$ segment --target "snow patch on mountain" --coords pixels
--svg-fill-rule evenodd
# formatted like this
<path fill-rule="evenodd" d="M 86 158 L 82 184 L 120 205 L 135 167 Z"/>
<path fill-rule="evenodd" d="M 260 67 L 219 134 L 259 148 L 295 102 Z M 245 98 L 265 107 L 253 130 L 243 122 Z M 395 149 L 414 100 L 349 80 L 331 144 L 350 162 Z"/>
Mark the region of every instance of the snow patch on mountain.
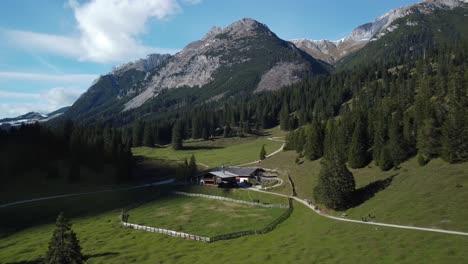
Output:
<path fill-rule="evenodd" d="M 427 0 L 413 5 L 401 7 L 390 11 L 381 16 L 370 23 L 363 24 L 352 31 L 351 34 L 339 40 L 334 41 L 326 40 L 319 40 L 299 39 L 291 40 L 296 46 L 314 57 L 325 61 L 332 64 L 335 63 L 346 55 L 363 47 L 369 42 L 380 38 L 396 29 L 396 25 L 391 24 L 398 19 L 404 17 L 415 12 L 420 12 L 424 14 L 429 14 L 438 9 L 453 9 L 458 7 L 465 6 L 468 0 Z M 411 24 L 414 26 L 418 24 Z"/>

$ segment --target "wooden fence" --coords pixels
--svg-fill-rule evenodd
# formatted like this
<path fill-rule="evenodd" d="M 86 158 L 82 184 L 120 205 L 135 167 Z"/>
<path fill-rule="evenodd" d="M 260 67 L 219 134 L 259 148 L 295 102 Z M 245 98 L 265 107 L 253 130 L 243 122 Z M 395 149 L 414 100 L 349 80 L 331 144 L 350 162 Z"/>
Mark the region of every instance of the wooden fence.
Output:
<path fill-rule="evenodd" d="M 208 237 L 204 237 L 176 231 L 158 228 L 140 225 L 129 223 L 123 222 L 123 226 L 133 228 L 137 230 L 142 230 L 155 233 L 158 233 L 171 236 L 183 238 L 196 241 L 207 242 L 208 244 L 212 240 Z"/>
<path fill-rule="evenodd" d="M 264 234 L 269 232 L 273 230 L 278 225 L 287 219 L 292 214 L 293 210 L 293 203 L 292 198 L 289 198 L 289 205 L 288 209 L 282 215 L 276 219 L 271 223 L 265 227 L 261 229 L 257 230 L 250 230 L 221 235 L 213 237 L 204 237 L 176 231 L 158 228 L 122 222 L 125 227 L 129 227 L 138 230 L 142 230 L 150 232 L 158 233 L 171 236 L 197 241 L 209 243 L 218 241 L 223 240 L 227 240 L 249 235 L 253 235 Z"/>
<path fill-rule="evenodd" d="M 191 193 L 176 191 L 174 191 L 173 194 L 186 196 L 195 197 L 199 197 L 218 200 L 225 201 L 247 205 L 263 207 L 268 208 L 277 208 L 286 209 L 290 208 L 290 205 L 274 204 L 265 204 L 257 202 L 250 202 L 242 200 L 238 200 L 220 196 L 209 195 L 196 193 Z"/>
<path fill-rule="evenodd" d="M 271 223 L 265 227 L 261 229 L 257 230 L 250 230 L 232 233 L 228 234 L 220 235 L 210 238 L 210 242 L 215 242 L 221 240 L 227 240 L 236 238 L 249 235 L 253 235 L 264 234 L 274 230 L 275 227 L 287 219 L 292 213 L 294 208 L 293 207 L 293 203 L 292 198 L 288 198 L 289 202 L 289 205 L 288 210 L 284 212 L 281 216 L 276 219 Z"/>

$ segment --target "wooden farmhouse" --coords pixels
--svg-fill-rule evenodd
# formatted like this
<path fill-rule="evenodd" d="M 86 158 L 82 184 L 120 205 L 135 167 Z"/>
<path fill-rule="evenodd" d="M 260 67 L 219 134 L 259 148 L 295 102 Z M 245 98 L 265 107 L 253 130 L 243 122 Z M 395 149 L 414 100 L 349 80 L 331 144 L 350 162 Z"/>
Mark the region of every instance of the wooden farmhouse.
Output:
<path fill-rule="evenodd" d="M 195 177 L 194 176 L 193 182 L 202 185 L 216 185 L 226 187 L 234 187 L 247 184 L 253 179 L 258 179 L 262 176 L 265 171 L 261 168 L 257 167 L 220 167 L 202 173 Z"/>

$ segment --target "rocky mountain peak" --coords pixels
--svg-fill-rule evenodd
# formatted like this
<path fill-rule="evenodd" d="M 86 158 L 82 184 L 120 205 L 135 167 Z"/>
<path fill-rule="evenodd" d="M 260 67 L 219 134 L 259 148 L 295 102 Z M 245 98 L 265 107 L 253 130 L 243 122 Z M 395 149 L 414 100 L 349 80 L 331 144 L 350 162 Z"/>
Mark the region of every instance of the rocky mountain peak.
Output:
<path fill-rule="evenodd" d="M 323 40 L 311 40 L 305 39 L 291 40 L 297 47 L 308 53 L 315 58 L 323 60 L 329 63 L 333 64 L 345 56 L 364 47 L 370 41 L 375 40 L 396 29 L 392 24 L 398 19 L 417 12 L 428 14 L 437 9 L 452 9 L 465 6 L 468 0 L 427 0 L 413 5 L 400 7 L 390 11 L 379 17 L 372 22 L 366 23 L 357 27 L 347 36 L 337 41 Z"/>
<path fill-rule="evenodd" d="M 111 73 L 115 75 L 119 75 L 127 71 L 132 69 L 144 72 L 149 72 L 154 69 L 161 66 L 162 65 L 167 62 L 167 60 L 172 56 L 169 54 L 150 54 L 145 58 L 144 58 L 131 62 L 122 65 L 117 67 L 114 67 Z"/>

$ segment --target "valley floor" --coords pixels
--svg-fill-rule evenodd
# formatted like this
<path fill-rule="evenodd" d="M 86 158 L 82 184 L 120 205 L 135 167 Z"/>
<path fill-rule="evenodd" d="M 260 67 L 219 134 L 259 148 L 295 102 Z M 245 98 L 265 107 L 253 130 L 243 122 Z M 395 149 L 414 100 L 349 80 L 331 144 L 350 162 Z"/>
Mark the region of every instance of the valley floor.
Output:
<path fill-rule="evenodd" d="M 181 239 L 143 231 L 123 228 L 117 218 L 120 210 L 112 210 L 91 216 L 73 218 L 74 228 L 82 243 L 83 250 L 90 258 L 88 263 L 218 263 L 332 263 L 464 263 L 468 258 L 468 254 L 465 249 L 468 245 L 468 237 L 457 236 L 361 225 L 330 220 L 317 215 L 304 206 L 296 202 L 294 211 L 290 218 L 281 224 L 272 232 L 263 235 L 249 236 L 227 241 L 221 241 L 209 244 Z M 0 263 L 20 263 L 24 261 L 33 261 L 44 255 L 53 227 L 49 224 L 26 229 L 1 239 L 0 246 L 1 250 Z M 225 250 L 228 248 L 235 248 L 235 250 Z M 207 218 L 207 224 L 211 221 Z"/>
<path fill-rule="evenodd" d="M 294 213 L 270 233 L 207 244 L 123 227 L 118 219 L 122 208 L 148 199 L 153 200 L 131 213 L 130 221 L 195 232 L 213 226 L 205 233 L 210 235 L 263 225 L 282 212 L 267 211 L 261 214 L 262 221 L 257 221 L 258 213 L 246 208 L 241 213 L 222 204 L 215 205 L 206 201 L 198 202 L 197 198 L 160 198 L 157 187 L 134 190 L 125 190 L 18 205 L 7 208 L 0 208 L 0 223 L 6 231 L 0 237 L 0 263 L 35 263 L 44 256 L 53 228 L 54 217 L 60 211 L 71 217 L 85 254 L 89 257 L 88 263 L 309 263 L 466 263 L 468 259 L 468 236 L 453 235 L 344 222 L 326 218 L 315 213 L 301 203 L 294 201 Z M 468 187 L 468 164 L 448 164 L 441 160 L 433 160 L 423 168 L 413 159 L 402 164 L 399 170 L 382 172 L 372 164 L 365 168 L 352 171 L 359 189 L 391 178 L 389 184 L 360 205 L 346 211 L 346 218 L 361 220 L 362 216 L 372 215 L 375 222 L 379 222 L 463 231 L 467 232 L 468 209 L 465 202 L 468 198 L 468 193 L 463 190 Z M 303 161 L 295 163 L 296 153 L 287 150 L 258 163 L 258 166 L 279 170 L 284 184 L 269 191 L 289 195 L 293 192 L 287 176 L 293 180 L 299 198 L 313 200 L 313 191 L 320 169 L 320 161 Z M 232 156 L 237 163 L 255 160 L 262 144 L 270 142 L 268 154 L 280 147 L 281 143 L 261 138 L 251 139 L 242 139 L 237 143 L 219 140 L 220 147 L 209 150 L 203 147 L 192 149 L 198 160 L 211 166 L 221 165 Z M 250 201 L 254 199 L 269 203 L 285 203 L 284 197 L 252 191 L 197 187 L 190 187 L 181 190 L 229 197 Z M 137 151 L 157 158 L 176 159 L 186 156 L 189 152 L 176 153 L 168 149 L 144 150 Z M 219 224 L 233 223 L 229 221 L 236 221 L 225 230 Z M 341 212 L 326 211 L 327 214 L 342 216 Z M 233 214 L 239 216 L 237 221 L 233 218 Z M 202 141 L 193 144 L 203 146 Z"/>

